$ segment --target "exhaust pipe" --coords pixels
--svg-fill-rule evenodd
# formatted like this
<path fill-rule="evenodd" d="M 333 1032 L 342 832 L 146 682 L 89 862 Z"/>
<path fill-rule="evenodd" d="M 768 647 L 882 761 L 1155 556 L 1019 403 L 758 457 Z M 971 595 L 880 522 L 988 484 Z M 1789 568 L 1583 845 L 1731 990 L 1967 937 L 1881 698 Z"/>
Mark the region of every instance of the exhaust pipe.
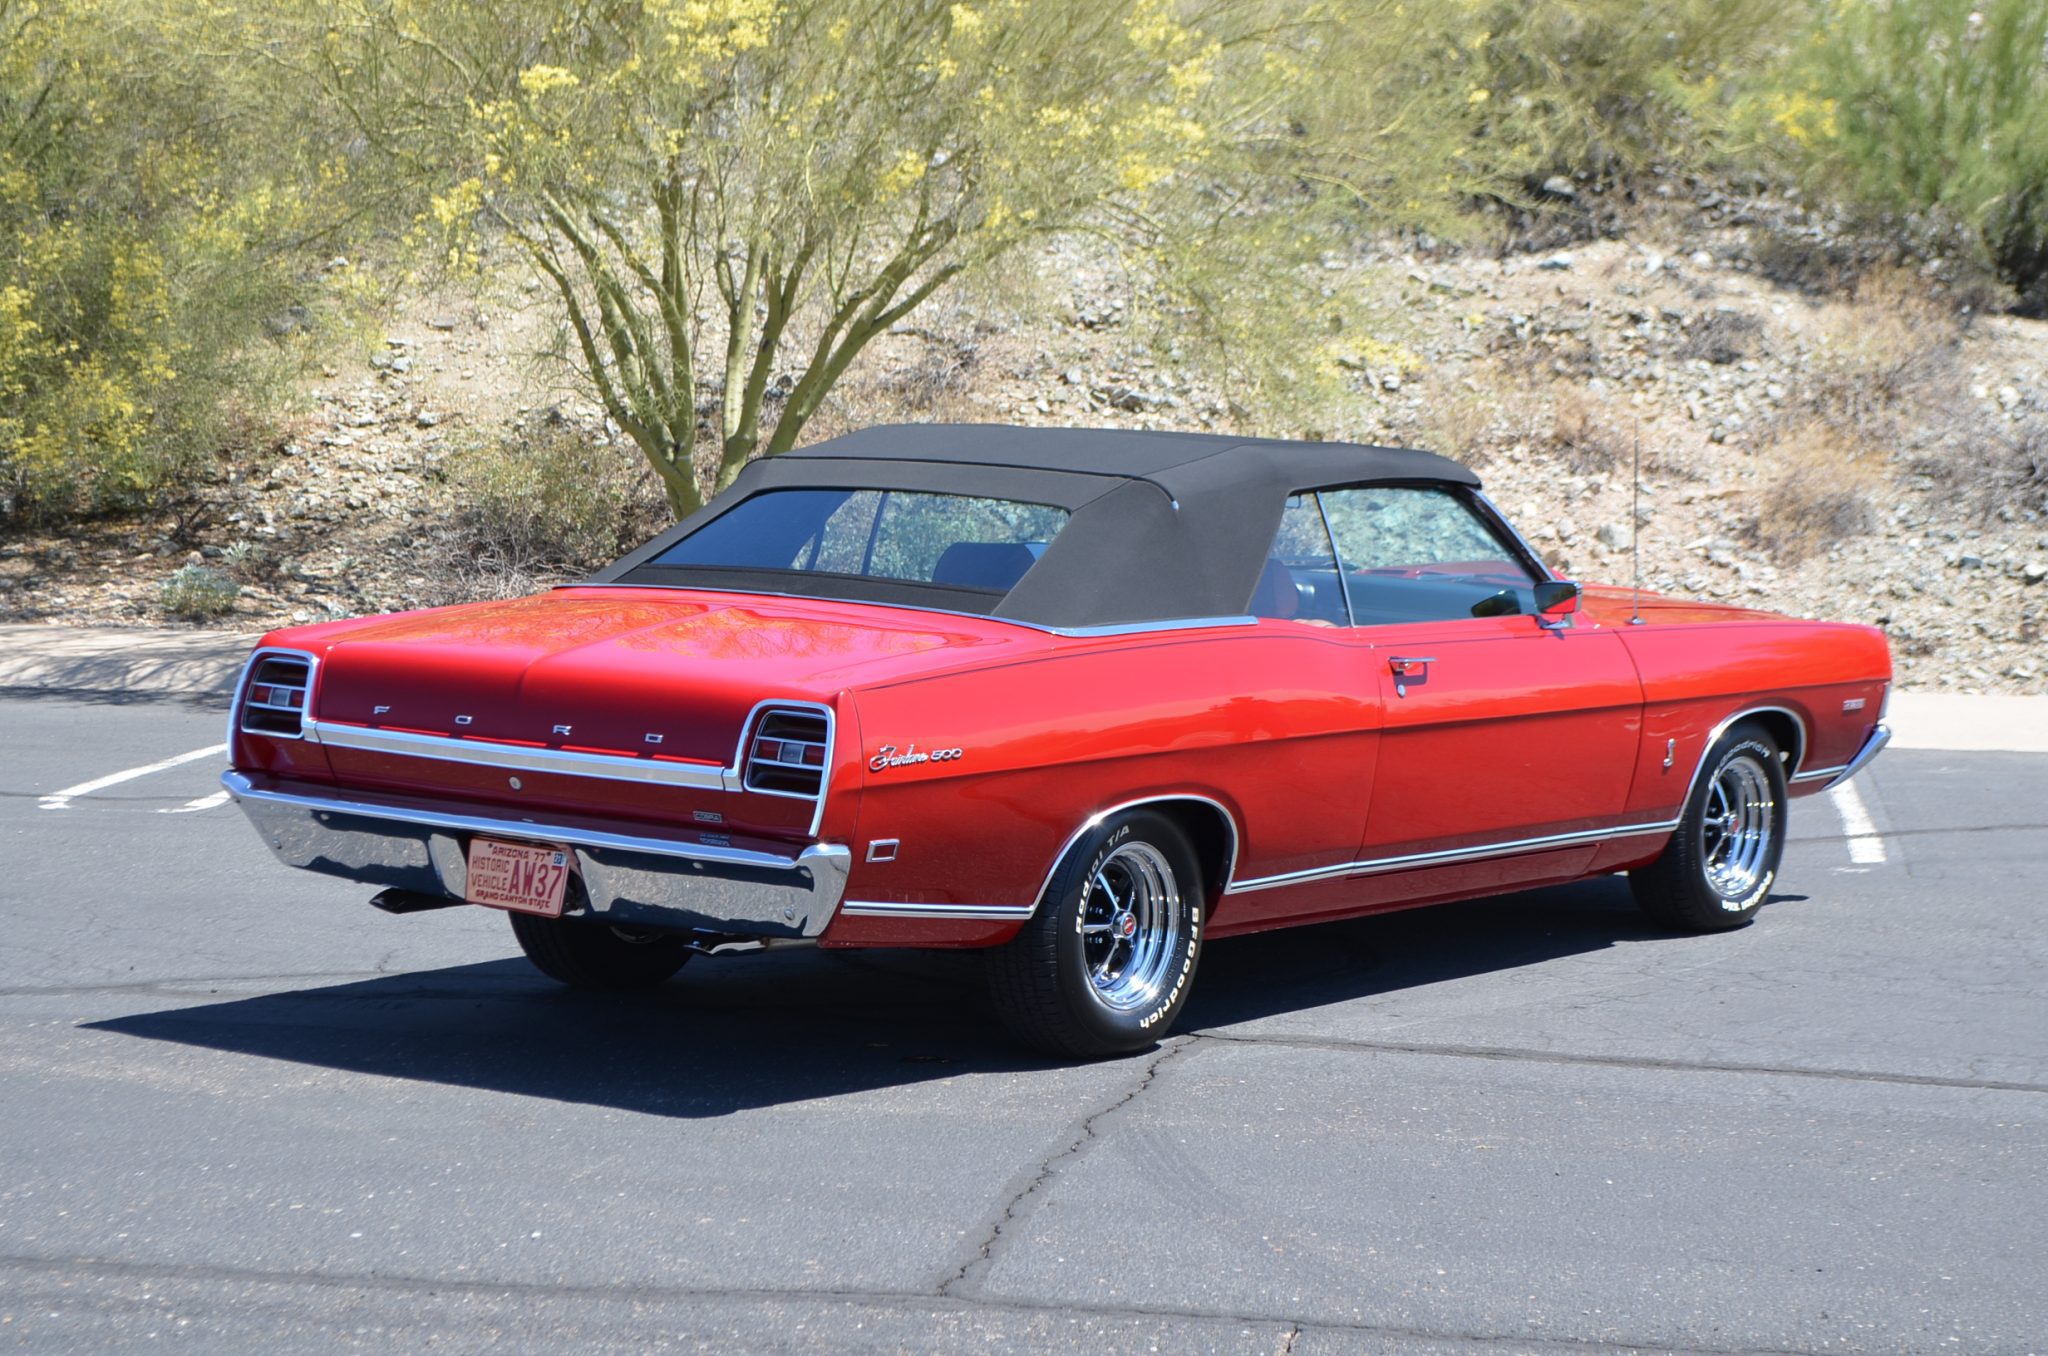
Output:
<path fill-rule="evenodd" d="M 428 894 L 392 887 L 381 892 L 369 900 L 372 906 L 389 914 L 400 915 L 439 909 L 466 906 L 466 901 L 446 896 Z"/>

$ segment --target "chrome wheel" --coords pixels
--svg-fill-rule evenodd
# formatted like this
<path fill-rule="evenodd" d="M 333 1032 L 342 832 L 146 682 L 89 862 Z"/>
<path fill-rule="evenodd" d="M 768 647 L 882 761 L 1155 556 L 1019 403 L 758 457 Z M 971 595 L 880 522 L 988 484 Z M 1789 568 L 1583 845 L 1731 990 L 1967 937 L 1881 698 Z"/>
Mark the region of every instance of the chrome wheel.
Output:
<path fill-rule="evenodd" d="M 1784 762 L 1777 743 L 1761 723 L 1745 721 L 1728 730 L 1706 753 L 1675 832 L 1657 859 L 1629 869 L 1629 883 L 1636 900 L 1651 918 L 1674 929 L 1720 931 L 1747 925 L 1767 900 L 1786 842 L 1788 792 Z"/>
<path fill-rule="evenodd" d="M 1149 805 L 1111 811 L 1088 824 L 1069 846 L 1033 916 L 1008 943 L 988 953 L 987 973 L 997 1013 L 1014 1034 L 1040 1050 L 1062 1056 L 1101 1057 L 1151 1047 L 1171 1029 L 1186 1005 L 1197 968 L 1206 920 L 1204 865 L 1193 839 L 1175 816 Z"/>
<path fill-rule="evenodd" d="M 1778 808 L 1770 780 L 1763 766 L 1745 753 L 1729 759 L 1716 774 L 1708 790 L 1701 817 L 1700 858 L 1708 886 L 1725 901 L 1745 900 L 1754 892 L 1772 862 Z"/>
<path fill-rule="evenodd" d="M 1161 850 L 1140 840 L 1121 844 L 1104 858 L 1085 885 L 1078 917 L 1086 967 L 1094 998 L 1105 1006 L 1120 1013 L 1135 1010 L 1159 1001 L 1177 960 L 1185 910 L 1173 868 Z"/>

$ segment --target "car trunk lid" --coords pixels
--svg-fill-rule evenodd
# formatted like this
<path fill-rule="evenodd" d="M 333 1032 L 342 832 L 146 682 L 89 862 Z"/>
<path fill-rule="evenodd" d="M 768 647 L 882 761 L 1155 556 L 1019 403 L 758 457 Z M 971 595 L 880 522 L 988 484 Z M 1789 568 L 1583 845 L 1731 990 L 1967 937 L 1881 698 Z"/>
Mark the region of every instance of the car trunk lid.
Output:
<path fill-rule="evenodd" d="M 839 604 L 639 589 L 575 588 L 527 599 L 406 614 L 346 630 L 322 654 L 312 724 L 340 782 L 566 810 L 592 811 L 769 833 L 800 833 L 812 824 L 815 804 L 789 776 L 757 778 L 746 788 L 736 776 L 742 736 L 771 710 L 811 712 L 811 732 L 792 726 L 790 757 L 802 758 L 800 743 L 821 733 L 836 694 L 856 677 L 945 666 L 1044 638 L 999 622 Z"/>

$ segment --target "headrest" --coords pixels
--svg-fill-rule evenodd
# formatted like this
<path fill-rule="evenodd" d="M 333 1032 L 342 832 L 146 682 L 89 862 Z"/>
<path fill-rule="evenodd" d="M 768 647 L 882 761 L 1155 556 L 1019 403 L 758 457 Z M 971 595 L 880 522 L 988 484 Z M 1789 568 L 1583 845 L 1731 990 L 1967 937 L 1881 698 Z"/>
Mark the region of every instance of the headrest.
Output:
<path fill-rule="evenodd" d="M 1254 590 L 1249 607 L 1251 615 L 1279 619 L 1291 619 L 1297 616 L 1300 605 L 1300 593 L 1290 569 L 1278 559 L 1269 559 Z"/>
<path fill-rule="evenodd" d="M 960 542 L 947 547 L 934 566 L 931 583 L 1007 593 L 1035 563 L 1036 556 L 1029 546 L 1021 543 L 992 543 Z"/>

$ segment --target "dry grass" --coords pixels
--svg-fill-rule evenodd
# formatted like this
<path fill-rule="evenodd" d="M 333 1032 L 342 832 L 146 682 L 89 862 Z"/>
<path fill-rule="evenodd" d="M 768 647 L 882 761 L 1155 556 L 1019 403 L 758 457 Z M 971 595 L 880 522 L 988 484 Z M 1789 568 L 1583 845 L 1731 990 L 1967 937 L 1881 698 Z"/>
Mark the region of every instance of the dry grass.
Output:
<path fill-rule="evenodd" d="M 429 547 L 440 602 L 517 597 L 585 574 L 647 538 L 670 520 L 666 501 L 650 468 L 630 449 L 595 443 L 571 426 L 542 418 L 464 448 L 451 460 L 458 504 Z"/>
<path fill-rule="evenodd" d="M 923 341 L 921 349 L 909 361 L 886 372 L 874 382 L 879 394 L 898 410 L 925 416 L 948 400 L 971 389 L 980 361 L 979 345 L 920 329 L 903 332 Z"/>
<path fill-rule="evenodd" d="M 1606 472 L 1631 465 L 1638 434 L 1634 417 L 1618 415 L 1614 410 L 1576 385 L 1558 384 L 1549 443 L 1574 471 L 1585 474 Z"/>
<path fill-rule="evenodd" d="M 1715 365 L 1725 365 L 1737 362 L 1756 353 L 1761 345 L 1763 325 L 1758 317 L 1744 312 L 1715 310 L 1691 326 L 1677 356 L 1683 359 L 1703 359 Z"/>
<path fill-rule="evenodd" d="M 1483 386 L 1475 381 L 1457 384 L 1431 400 L 1413 437 L 1421 446 L 1478 469 L 1501 443 L 1502 421 L 1510 402 L 1502 397 L 1502 391 L 1490 381 Z"/>
<path fill-rule="evenodd" d="M 1750 535 L 1781 564 L 1793 565 L 1825 551 L 1836 542 L 1874 530 L 1891 460 L 1908 438 L 1956 421 L 1954 396 L 1962 384 L 1960 362 L 1965 323 L 1953 306 L 1931 293 L 1923 278 L 1896 266 L 1864 271 L 1847 296 L 1826 305 L 1819 316 L 1823 345 L 1759 456 L 1776 472 L 1753 497 Z"/>
<path fill-rule="evenodd" d="M 1808 401 L 1823 409 L 1832 404 L 1836 417 L 1863 424 L 1892 415 L 1904 404 L 1944 392 L 1954 384 L 1964 330 L 1963 319 L 1950 304 L 1931 294 L 1925 283 L 1907 269 L 1883 268 L 1864 274 L 1847 297 L 1825 306 L 1820 319 L 1828 347 L 1819 380 Z"/>
<path fill-rule="evenodd" d="M 1821 553 L 1839 540 L 1872 531 L 1877 523 L 1875 504 L 1885 484 L 1885 457 L 1832 422 L 1812 418 L 1783 429 L 1762 454 L 1780 468 L 1774 478 L 1751 498 L 1750 536 L 1781 565 L 1792 566 Z"/>

